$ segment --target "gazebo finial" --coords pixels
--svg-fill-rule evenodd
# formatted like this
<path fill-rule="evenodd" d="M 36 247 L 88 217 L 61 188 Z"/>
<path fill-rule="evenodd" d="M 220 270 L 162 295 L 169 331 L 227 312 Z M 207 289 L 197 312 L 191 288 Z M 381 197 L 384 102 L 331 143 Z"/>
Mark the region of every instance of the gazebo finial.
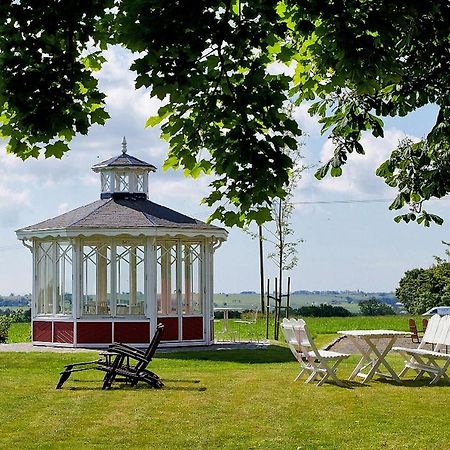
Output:
<path fill-rule="evenodd" d="M 122 153 L 125 154 L 126 154 L 127 150 L 127 142 L 125 137 L 124 135 L 122 142 Z"/>

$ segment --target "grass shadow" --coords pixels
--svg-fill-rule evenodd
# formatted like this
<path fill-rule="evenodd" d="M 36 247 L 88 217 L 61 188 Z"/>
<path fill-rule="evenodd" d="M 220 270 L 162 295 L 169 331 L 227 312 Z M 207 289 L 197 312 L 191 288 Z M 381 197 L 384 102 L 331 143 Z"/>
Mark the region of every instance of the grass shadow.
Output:
<path fill-rule="evenodd" d="M 166 383 L 161 389 L 155 389 L 144 384 L 139 384 L 136 386 L 131 386 L 124 383 L 119 383 L 113 384 L 112 388 L 104 390 L 102 388 L 102 381 L 92 380 L 75 380 L 74 378 L 73 382 L 81 383 L 84 385 L 73 386 L 73 385 L 65 387 L 64 390 L 69 391 L 103 391 L 107 392 L 112 390 L 117 391 L 135 391 L 137 392 L 142 390 L 153 391 L 169 390 L 170 391 L 180 391 L 203 392 L 208 389 L 204 386 L 198 386 L 199 380 L 178 380 L 164 379 L 163 382 Z M 171 386 L 171 383 L 186 383 L 191 385 L 181 386 L 179 385 Z M 96 383 L 98 386 L 85 386 L 84 383 Z M 192 386 L 193 383 L 196 386 Z"/>
<path fill-rule="evenodd" d="M 442 388 L 449 388 L 450 384 L 442 380 L 438 381 L 435 385 L 430 385 L 431 379 L 429 378 L 422 378 L 418 380 L 412 379 L 402 379 L 400 383 L 399 383 L 392 379 L 384 378 L 378 378 L 374 380 L 380 383 L 387 384 L 395 386 L 407 388 L 416 387 Z"/>
<path fill-rule="evenodd" d="M 292 354 L 288 348 L 274 345 L 270 345 L 262 348 L 252 349 L 221 349 L 201 351 L 158 353 L 155 358 L 160 359 L 189 360 L 227 362 L 232 362 L 246 364 L 258 364 L 277 363 L 292 362 L 293 358 Z"/>

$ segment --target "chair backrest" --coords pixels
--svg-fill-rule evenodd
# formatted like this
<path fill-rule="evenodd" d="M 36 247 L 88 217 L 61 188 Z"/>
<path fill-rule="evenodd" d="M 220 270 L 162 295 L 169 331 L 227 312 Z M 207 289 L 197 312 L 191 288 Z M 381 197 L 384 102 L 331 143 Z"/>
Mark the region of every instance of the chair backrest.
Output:
<path fill-rule="evenodd" d="M 450 345 L 450 315 L 446 315 L 441 317 L 438 330 L 436 334 L 436 346 L 435 351 L 441 351 L 443 347 Z"/>
<path fill-rule="evenodd" d="M 164 325 L 160 323 L 159 325 L 158 323 L 156 330 L 152 339 L 146 351 L 144 356 L 147 361 L 146 365 L 150 362 L 154 355 L 161 340 L 164 329 Z"/>
<path fill-rule="evenodd" d="M 293 319 L 293 325 L 301 351 L 308 360 L 321 359 L 320 354 L 312 338 L 308 328 L 304 320 L 302 319 Z"/>
<path fill-rule="evenodd" d="M 414 319 L 410 318 L 408 322 L 409 324 L 409 328 L 411 335 L 412 342 L 417 343 L 419 343 L 419 337 L 418 335 L 416 323 Z"/>
<path fill-rule="evenodd" d="M 281 325 L 282 330 L 286 341 L 292 353 L 297 360 L 301 361 L 302 354 L 298 340 L 296 334 L 294 330 L 294 326 L 291 320 L 284 318 Z"/>
<path fill-rule="evenodd" d="M 441 320 L 441 315 L 440 317 L 437 313 L 430 318 L 425 332 L 422 338 L 422 341 L 420 345 L 422 347 L 424 347 L 426 343 L 430 344 L 436 344 L 438 338 L 437 333 L 439 329 L 439 324 Z"/>
<path fill-rule="evenodd" d="M 445 337 L 444 338 L 443 343 L 446 347 L 446 349 L 444 350 L 448 351 L 448 347 L 450 347 L 450 315 L 446 315 L 448 316 L 443 316 L 447 318 L 446 322 L 447 332 Z"/>
<path fill-rule="evenodd" d="M 422 318 L 422 331 L 424 334 L 426 330 L 428 325 L 428 319 L 424 318 L 423 320 Z"/>

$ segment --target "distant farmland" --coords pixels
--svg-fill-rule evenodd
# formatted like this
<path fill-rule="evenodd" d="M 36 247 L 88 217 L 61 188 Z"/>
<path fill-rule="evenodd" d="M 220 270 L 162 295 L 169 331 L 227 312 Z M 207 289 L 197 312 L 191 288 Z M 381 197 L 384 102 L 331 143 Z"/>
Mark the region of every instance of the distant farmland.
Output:
<path fill-rule="evenodd" d="M 324 303 L 344 307 L 353 313 L 358 313 L 359 309 L 358 305 L 359 301 L 374 297 L 383 302 L 393 305 L 397 300 L 393 293 L 376 293 L 354 292 L 306 292 L 302 291 L 301 293 L 293 293 L 290 297 L 290 306 L 293 308 L 298 308 L 302 306 L 317 305 Z M 260 305 L 260 295 L 257 293 L 249 293 L 227 294 L 222 293 L 218 294 L 214 294 L 214 305 L 218 307 L 223 306 L 233 306 L 237 308 L 248 309 L 253 308 Z"/>

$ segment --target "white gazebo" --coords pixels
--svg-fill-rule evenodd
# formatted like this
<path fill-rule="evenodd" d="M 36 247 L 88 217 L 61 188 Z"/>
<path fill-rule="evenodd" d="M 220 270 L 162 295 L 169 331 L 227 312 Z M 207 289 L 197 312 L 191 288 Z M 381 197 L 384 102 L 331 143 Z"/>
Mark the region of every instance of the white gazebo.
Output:
<path fill-rule="evenodd" d="M 163 345 L 209 345 L 213 340 L 213 256 L 215 251 L 227 237 L 226 230 L 205 223 L 148 200 L 148 174 L 156 170 L 155 166 L 128 155 L 125 137 L 120 155 L 93 166 L 93 171 L 101 175 L 101 195 L 99 200 L 43 222 L 16 231 L 17 236 L 33 253 L 32 339 L 34 344 L 77 347 L 100 347 L 115 342 L 143 345 L 149 342 L 158 322 L 164 324 Z"/>

